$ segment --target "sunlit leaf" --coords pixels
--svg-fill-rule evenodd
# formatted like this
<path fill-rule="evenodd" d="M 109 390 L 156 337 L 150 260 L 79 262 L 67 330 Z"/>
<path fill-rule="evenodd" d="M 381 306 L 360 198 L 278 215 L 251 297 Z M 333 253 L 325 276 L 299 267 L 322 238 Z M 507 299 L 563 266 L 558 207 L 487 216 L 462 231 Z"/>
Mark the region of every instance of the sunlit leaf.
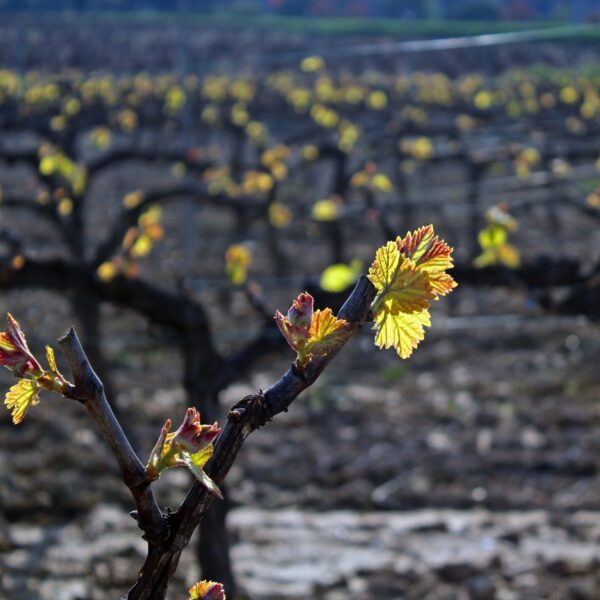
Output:
<path fill-rule="evenodd" d="M 497 263 L 497 256 L 495 251 L 491 249 L 485 250 L 478 256 L 473 260 L 473 266 L 477 268 L 483 268 L 487 267 Z"/>
<path fill-rule="evenodd" d="M 97 274 L 100 280 L 104 282 L 107 282 L 114 278 L 117 275 L 118 271 L 117 265 L 111 261 L 106 261 L 99 266 L 97 270 Z"/>
<path fill-rule="evenodd" d="M 12 420 L 15 425 L 21 423 L 29 406 L 38 404 L 39 400 L 38 396 L 39 386 L 35 380 L 27 379 L 21 379 L 18 383 L 12 386 L 6 395 L 4 403 L 9 410 L 11 410 Z"/>
<path fill-rule="evenodd" d="M 309 331 L 309 336 L 306 347 L 306 353 L 311 356 L 324 356 L 341 345 L 345 341 L 350 337 L 351 333 L 349 325 L 345 320 L 336 318 L 329 307 L 327 309 L 314 311 Z"/>
<path fill-rule="evenodd" d="M 507 266 L 512 269 L 515 269 L 519 267 L 521 263 L 520 253 L 518 249 L 512 244 L 506 243 L 501 246 L 497 251 L 499 261 Z"/>
<path fill-rule="evenodd" d="M 70 215 L 73 211 L 73 201 L 69 198 L 63 198 L 58 205 L 58 212 L 62 217 L 66 217 Z"/>
<path fill-rule="evenodd" d="M 457 284 L 450 275 L 444 271 L 453 268 L 452 248 L 437 236 L 432 225 L 428 225 L 406 235 L 403 239 L 397 238 L 397 244 L 402 253 L 416 263 L 418 269 L 427 272 L 433 292 L 437 295 L 444 295 L 450 292 Z"/>
<path fill-rule="evenodd" d="M 290 224 L 292 217 L 290 209 L 286 206 L 278 202 L 273 202 L 269 208 L 269 220 L 271 224 L 275 227 L 280 228 L 285 228 Z"/>
<path fill-rule="evenodd" d="M 507 241 L 507 232 L 505 228 L 499 225 L 490 225 L 478 233 L 478 238 L 479 244 L 483 250 L 497 248 Z"/>
<path fill-rule="evenodd" d="M 151 238 L 145 234 L 141 234 L 136 240 L 131 247 L 130 252 L 133 257 L 140 258 L 147 256 L 151 251 L 153 246 L 153 242 Z"/>
<path fill-rule="evenodd" d="M 355 283 L 359 276 L 362 268 L 362 263 L 359 261 L 352 261 L 350 265 L 342 263 L 331 265 L 324 270 L 321 276 L 320 285 L 323 290 L 334 293 L 341 292 L 345 290 Z"/>
<path fill-rule="evenodd" d="M 133 209 L 140 205 L 144 200 L 144 194 L 140 191 L 135 191 L 133 192 L 127 193 L 123 199 L 123 206 L 128 209 Z"/>
<path fill-rule="evenodd" d="M 225 254 L 225 272 L 230 281 L 234 285 L 241 285 L 246 281 L 248 268 L 252 261 L 252 256 L 248 248 L 241 244 L 232 244 L 227 250 Z"/>
<path fill-rule="evenodd" d="M 183 461 L 198 480 L 203 485 L 212 493 L 221 499 L 223 498 L 222 494 L 215 482 L 206 474 L 202 468 L 197 465 L 189 454 L 182 453 L 182 459 Z"/>
<path fill-rule="evenodd" d="M 376 335 L 375 344 L 381 348 L 394 347 L 401 358 L 408 358 L 424 336 L 424 327 L 430 326 L 429 308 L 431 300 L 448 293 L 457 284 L 444 270 L 452 267 L 451 248 L 434 234 L 433 226 L 421 227 L 421 228 L 379 248 L 368 275 L 378 292 L 371 306 L 374 318 Z"/>
<path fill-rule="evenodd" d="M 301 69 L 306 72 L 313 72 L 321 70 L 325 67 L 325 62 L 321 57 L 317 56 L 311 56 L 302 60 L 300 64 Z"/>
<path fill-rule="evenodd" d="M 51 371 L 58 372 L 54 351 L 52 347 L 48 345 L 46 347 L 46 356 L 49 367 Z"/>
<path fill-rule="evenodd" d="M 322 221 L 334 221 L 338 216 L 340 203 L 334 199 L 330 198 L 316 201 L 312 208 L 312 216 L 315 220 Z"/>
<path fill-rule="evenodd" d="M 389 242 L 384 246 L 380 247 L 377 251 L 375 259 L 368 273 L 369 278 L 379 292 L 375 302 L 379 304 L 386 303 L 389 311 L 395 314 L 401 312 L 412 313 L 429 307 L 429 303 L 435 296 L 427 273 L 417 268 L 415 262 L 400 252 L 397 242 Z"/>
<path fill-rule="evenodd" d="M 405 359 L 409 357 L 420 341 L 424 340 L 424 326 L 431 326 L 430 316 L 428 310 L 424 310 L 408 314 L 404 313 L 392 314 L 387 306 L 384 304 L 375 316 L 375 327 L 376 332 L 375 343 L 379 348 L 387 348 L 394 347 L 401 359 Z"/>

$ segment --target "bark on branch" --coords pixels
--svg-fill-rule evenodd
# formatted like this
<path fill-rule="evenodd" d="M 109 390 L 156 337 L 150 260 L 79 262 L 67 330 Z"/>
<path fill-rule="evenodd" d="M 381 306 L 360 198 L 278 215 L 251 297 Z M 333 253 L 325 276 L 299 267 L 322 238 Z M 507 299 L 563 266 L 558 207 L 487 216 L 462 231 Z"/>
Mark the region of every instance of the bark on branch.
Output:
<path fill-rule="evenodd" d="M 223 483 L 245 440 L 254 430 L 266 424 L 278 414 L 287 410 L 298 395 L 314 383 L 345 343 L 343 342 L 326 356 L 313 359 L 302 372 L 292 365 L 281 379 L 264 392 L 245 397 L 230 410 L 227 422 L 216 443 L 214 455 L 206 468 L 207 473 L 219 484 Z M 168 517 L 170 534 L 168 542 L 161 546 L 150 546 L 147 558 L 136 583 L 127 596 L 127 600 L 162 600 L 165 596 L 168 584 L 176 569 L 182 551 L 213 500 L 212 494 L 201 484 L 195 483 L 177 512 Z M 361 277 L 338 315 L 349 322 L 353 335 L 370 319 L 370 305 L 376 294 L 375 288 L 366 277 Z"/>
<path fill-rule="evenodd" d="M 75 383 L 67 395 L 83 404 L 98 427 L 104 439 L 109 446 L 118 463 L 124 483 L 130 491 L 136 506 L 136 516 L 139 526 L 144 532 L 144 537 L 151 543 L 156 543 L 162 538 L 166 530 L 166 523 L 155 499 L 145 475 L 145 468 L 131 446 L 107 400 L 102 383 L 91 366 L 74 329 L 70 327 L 58 340 L 68 363 Z"/>

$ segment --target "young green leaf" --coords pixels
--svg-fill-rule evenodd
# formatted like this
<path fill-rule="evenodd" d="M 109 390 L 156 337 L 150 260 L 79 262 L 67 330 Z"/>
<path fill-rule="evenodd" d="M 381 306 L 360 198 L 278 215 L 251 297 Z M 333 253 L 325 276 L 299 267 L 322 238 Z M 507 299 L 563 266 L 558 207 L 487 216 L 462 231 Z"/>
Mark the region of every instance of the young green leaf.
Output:
<path fill-rule="evenodd" d="M 150 455 L 146 468 L 146 478 L 151 481 L 158 479 L 162 471 L 171 468 L 185 466 L 193 473 L 195 477 L 213 493 L 222 499 L 222 496 L 217 486 L 202 469 L 213 454 L 213 440 L 220 434 L 220 429 L 216 423 L 209 425 L 200 423 L 200 415 L 195 408 L 188 408 L 183 422 L 176 432 L 170 434 L 171 421 L 167 420 L 162 428 L 157 441 Z"/>
<path fill-rule="evenodd" d="M 395 315 L 389 312 L 385 305 L 375 314 L 375 324 L 376 332 L 375 343 L 380 349 L 394 347 L 400 358 L 405 359 L 409 357 L 420 341 L 424 339 L 424 327 L 431 325 L 429 310 L 424 310 L 410 314 L 404 313 L 400 313 Z"/>
<path fill-rule="evenodd" d="M 394 347 L 401 359 L 408 358 L 417 346 L 424 338 L 424 328 L 431 325 L 429 310 L 431 301 L 450 292 L 457 284 L 445 271 L 453 266 L 450 247 L 434 233 L 433 226 L 422 227 L 379 248 L 367 276 L 379 292 L 371 305 L 374 319 L 375 343 L 380 349 Z"/>
<path fill-rule="evenodd" d="M 54 351 L 52 347 L 48 345 L 46 347 L 46 357 L 50 370 L 56 373 L 59 373 L 56 362 Z"/>
<path fill-rule="evenodd" d="M 349 264 L 339 263 L 331 265 L 324 270 L 320 279 L 320 285 L 323 290 L 334 293 L 343 292 L 355 283 L 361 273 L 362 267 L 362 262 L 358 260 L 354 260 Z"/>
<path fill-rule="evenodd" d="M 279 328 L 289 345 L 297 353 L 296 366 L 302 368 L 314 357 L 326 355 L 348 338 L 350 334 L 348 323 L 335 317 L 330 308 L 313 311 L 314 299 L 305 291 L 296 298 L 285 316 L 277 310 L 274 318 Z"/>
<path fill-rule="evenodd" d="M 17 425 L 22 422 L 28 408 L 39 403 L 38 394 L 40 387 L 37 381 L 30 379 L 21 379 L 14 385 L 10 389 L 6 395 L 4 403 L 9 410 L 11 410 L 13 424 Z"/>
<path fill-rule="evenodd" d="M 348 323 L 344 320 L 335 318 L 330 308 L 325 308 L 327 309 L 314 311 L 309 331 L 309 337 L 306 346 L 306 353 L 309 358 L 315 356 L 324 356 L 340 345 L 349 338 L 351 333 Z"/>
<path fill-rule="evenodd" d="M 185 454 L 182 456 L 182 460 L 199 482 L 203 484 L 208 490 L 222 500 L 223 498 L 222 494 L 215 482 L 204 472 L 203 468 L 213 454 L 213 448 L 212 445 L 210 447 L 193 455 Z"/>
<path fill-rule="evenodd" d="M 507 211 L 507 207 L 501 204 L 493 207 L 485 213 L 488 225 L 478 233 L 478 241 L 482 251 L 473 261 L 473 265 L 477 268 L 482 268 L 500 263 L 512 269 L 519 268 L 521 261 L 519 249 L 508 242 L 509 233 L 517 229 L 518 223 Z"/>

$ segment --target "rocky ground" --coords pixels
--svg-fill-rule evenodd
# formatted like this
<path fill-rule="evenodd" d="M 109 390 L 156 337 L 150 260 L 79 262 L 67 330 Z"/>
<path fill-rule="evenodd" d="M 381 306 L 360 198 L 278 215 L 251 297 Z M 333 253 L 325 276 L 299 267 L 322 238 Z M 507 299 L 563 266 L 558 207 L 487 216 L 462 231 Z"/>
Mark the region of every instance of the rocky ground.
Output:
<path fill-rule="evenodd" d="M 597 599 L 600 589 L 600 480 L 597 467 L 600 422 L 599 385 L 593 361 L 600 347 L 598 330 L 578 320 L 545 321 L 531 320 L 509 327 L 468 327 L 460 321 L 439 315 L 437 327 L 411 362 L 401 365 L 391 356 L 372 352 L 368 335 L 363 333 L 289 413 L 251 437 L 229 480 L 234 509 L 230 518 L 236 574 L 250 597 L 261 600 L 287 598 L 539 599 Z M 143 559 L 144 545 L 128 512 L 131 508 L 110 457 L 79 407 L 46 397 L 18 429 L 9 425 L 8 415 L 2 415 L 1 567 L 2 596 L 8 600 L 30 597 L 57 600 L 117 598 L 129 587 Z M 153 361 L 149 353 L 138 356 L 138 368 L 116 370 L 119 387 L 132 386 L 132 392 L 120 394 L 118 402 L 140 440 L 145 457 L 161 421 L 183 403 L 182 390 L 169 382 L 155 390 L 143 380 L 139 366 Z M 222 398 L 223 410 L 252 389 L 267 386 L 286 364 L 282 357 L 250 379 L 229 388 Z M 157 491 L 162 505 L 177 506 L 190 482 L 185 472 L 172 471 L 160 480 Z M 187 550 L 171 593 L 172 600 L 185 597 L 184 588 L 199 576 L 192 550 Z"/>

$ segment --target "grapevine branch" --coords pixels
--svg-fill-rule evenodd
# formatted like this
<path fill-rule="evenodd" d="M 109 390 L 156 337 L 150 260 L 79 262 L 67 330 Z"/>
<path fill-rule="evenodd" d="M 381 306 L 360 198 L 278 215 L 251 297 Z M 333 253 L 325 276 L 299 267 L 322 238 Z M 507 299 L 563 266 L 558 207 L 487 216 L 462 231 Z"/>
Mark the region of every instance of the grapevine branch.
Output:
<path fill-rule="evenodd" d="M 128 160 L 145 160 L 157 162 L 179 162 L 184 164 L 188 168 L 197 172 L 201 172 L 212 166 L 212 162 L 203 160 L 202 161 L 190 159 L 186 154 L 186 150 L 181 148 L 167 149 L 163 149 L 152 146 L 147 148 L 128 145 L 126 146 L 117 146 L 87 162 L 86 168 L 90 176 L 94 176 L 101 172 L 105 171 Z"/>
<path fill-rule="evenodd" d="M 42 216 L 50 221 L 51 223 L 56 224 L 60 221 L 58 214 L 51 204 L 41 204 L 34 201 L 31 197 L 23 196 L 4 195 L 0 199 L 0 204 L 3 208 L 7 208 L 31 212 L 33 216 Z"/>
<path fill-rule="evenodd" d="M 73 376 L 74 384 L 65 395 L 83 404 L 96 424 L 117 460 L 125 484 L 130 491 L 137 509 L 137 520 L 147 539 L 151 541 L 159 539 L 165 531 L 165 522 L 146 477 L 144 467 L 127 439 L 107 400 L 102 383 L 90 364 L 74 329 L 70 327 L 58 340 Z"/>
<path fill-rule="evenodd" d="M 301 372 L 293 366 L 273 385 L 263 393 L 247 396 L 234 406 L 229 413 L 227 422 L 215 445 L 214 456 L 207 465 L 206 472 L 218 485 L 223 483 L 245 440 L 253 431 L 269 422 L 278 414 L 286 411 L 299 394 L 312 385 L 346 342 L 342 340 L 328 355 L 314 358 Z M 169 581 L 176 569 L 182 551 L 189 541 L 195 529 L 211 504 L 213 495 L 201 484 L 195 483 L 176 513 L 168 517 L 170 535 L 166 543 L 159 545 L 150 545 L 147 558 L 136 583 L 127 596 L 127 600 L 160 600 L 164 598 Z M 356 333 L 370 317 L 370 306 L 376 294 L 375 288 L 365 276 L 361 278 L 337 316 L 349 322 L 351 334 Z"/>
<path fill-rule="evenodd" d="M 143 192 L 143 200 L 134 208 L 122 211 L 115 221 L 105 240 L 100 244 L 92 263 L 97 265 L 110 258 L 121 244 L 124 236 L 129 228 L 135 225 L 140 215 L 149 207 L 154 204 L 164 204 L 170 201 L 183 198 L 189 199 L 200 205 L 210 204 L 220 207 L 226 207 L 241 211 L 248 211 L 254 208 L 255 212 L 259 212 L 258 208 L 247 200 L 238 200 L 223 194 L 209 194 L 204 184 L 191 180 L 186 180 L 156 189 Z"/>

